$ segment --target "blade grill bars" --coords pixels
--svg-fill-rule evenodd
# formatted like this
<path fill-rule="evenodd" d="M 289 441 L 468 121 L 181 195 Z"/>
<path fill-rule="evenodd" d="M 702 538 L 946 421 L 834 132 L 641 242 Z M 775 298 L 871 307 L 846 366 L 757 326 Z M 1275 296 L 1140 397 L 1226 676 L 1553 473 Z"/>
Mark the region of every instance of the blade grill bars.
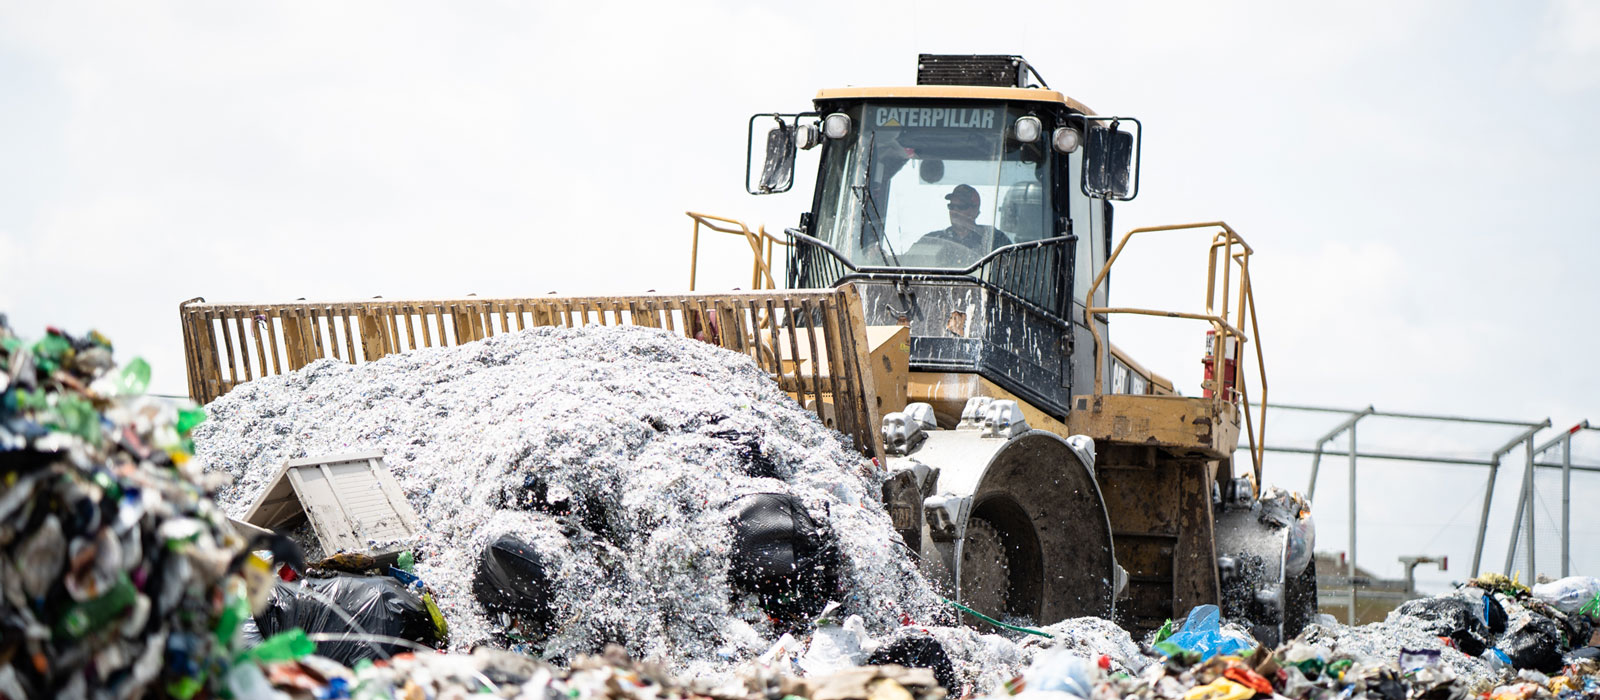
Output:
<path fill-rule="evenodd" d="M 882 458 L 876 402 L 866 392 L 872 381 L 858 291 L 848 284 L 839 289 L 682 295 L 652 294 L 616 297 L 562 297 L 404 301 L 372 300 L 340 303 L 216 304 L 197 298 L 180 304 L 190 396 L 202 405 L 255 378 L 287 373 L 324 358 L 359 364 L 411 349 L 458 345 L 517 330 L 540 326 L 633 325 L 661 328 L 750 356 L 782 389 L 852 441 L 864 455 Z"/>

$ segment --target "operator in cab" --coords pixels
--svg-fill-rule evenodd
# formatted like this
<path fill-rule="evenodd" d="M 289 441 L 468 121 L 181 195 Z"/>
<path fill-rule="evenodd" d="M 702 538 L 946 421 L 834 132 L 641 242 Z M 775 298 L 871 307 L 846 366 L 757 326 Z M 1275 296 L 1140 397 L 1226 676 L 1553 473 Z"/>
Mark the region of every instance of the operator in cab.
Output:
<path fill-rule="evenodd" d="M 994 250 L 1013 242 L 1009 236 L 992 226 L 978 225 L 976 221 L 981 205 L 981 197 L 976 189 L 966 184 L 959 184 L 946 196 L 951 226 L 924 235 L 920 241 L 945 241 L 956 244 L 976 254 L 976 256 L 960 255 L 964 259 L 950 263 L 969 264 Z"/>

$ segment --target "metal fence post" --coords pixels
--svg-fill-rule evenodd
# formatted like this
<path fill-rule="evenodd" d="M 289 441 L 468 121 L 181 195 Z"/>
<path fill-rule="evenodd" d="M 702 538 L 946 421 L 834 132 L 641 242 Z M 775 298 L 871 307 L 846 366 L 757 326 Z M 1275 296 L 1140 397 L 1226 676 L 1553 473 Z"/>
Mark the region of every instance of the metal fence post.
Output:
<path fill-rule="evenodd" d="M 1528 534 L 1527 541 L 1527 580 L 1530 587 L 1535 581 L 1537 576 L 1536 563 L 1535 534 L 1535 512 L 1534 447 L 1533 436 L 1529 435 L 1526 445 L 1526 452 L 1527 466 L 1525 474 L 1525 488 L 1527 492 L 1526 515 L 1526 522 Z"/>
<path fill-rule="evenodd" d="M 1564 578 L 1570 575 L 1570 490 L 1571 464 L 1571 444 L 1572 436 L 1579 426 L 1575 426 L 1573 430 L 1569 430 L 1563 437 L 1562 490 L 1562 532 L 1561 555 L 1561 576 Z"/>
<path fill-rule="evenodd" d="M 1534 449 L 1535 467 L 1558 468 L 1562 469 L 1561 542 L 1560 567 L 1562 577 L 1570 576 L 1570 536 L 1571 504 L 1570 499 L 1571 473 L 1575 467 L 1572 462 L 1572 437 L 1582 430 L 1594 430 L 1587 420 L 1582 420 L 1559 435 Z M 1560 464 L 1538 462 L 1539 457 L 1558 445 L 1562 450 L 1562 459 Z M 1588 470 L 1592 468 L 1579 464 L 1576 468 Z"/>
<path fill-rule="evenodd" d="M 1503 570 L 1509 576 L 1515 564 L 1515 550 L 1522 536 L 1524 513 L 1528 503 L 1528 485 L 1525 478 L 1519 488 L 1516 510 L 1511 520 L 1512 528 Z"/>
<path fill-rule="evenodd" d="M 1356 625 L 1357 587 L 1356 583 L 1357 541 L 1357 518 L 1356 514 L 1357 504 L 1356 488 L 1357 484 L 1357 433 L 1356 424 L 1364 414 L 1359 414 L 1350 420 L 1349 429 L 1348 471 L 1349 489 L 1349 562 L 1347 573 L 1350 580 L 1349 604 L 1347 624 Z"/>
<path fill-rule="evenodd" d="M 1532 469 L 1531 440 L 1538 431 L 1550 426 L 1551 422 L 1549 418 L 1545 418 L 1538 424 L 1528 424 L 1527 430 L 1495 451 L 1492 456 L 1489 482 L 1487 486 L 1472 570 L 1473 578 L 1479 575 L 1483 545 L 1487 527 L 1489 508 L 1497 471 L 1501 458 L 1517 445 L 1529 440 L 1530 451 L 1529 460 L 1529 475 Z M 1519 499 L 1517 517 L 1513 522 L 1513 541 L 1507 555 L 1506 567 L 1507 573 L 1511 568 L 1517 534 L 1518 522 L 1522 517 L 1523 499 Z M 1525 476 L 1523 489 L 1531 489 L 1531 477 Z"/>
<path fill-rule="evenodd" d="M 1499 453 L 1496 453 L 1491 462 L 1483 503 L 1471 571 L 1471 575 L 1474 579 L 1479 575 L 1481 559 L 1484 546 L 1493 493 L 1500 464 Z"/>

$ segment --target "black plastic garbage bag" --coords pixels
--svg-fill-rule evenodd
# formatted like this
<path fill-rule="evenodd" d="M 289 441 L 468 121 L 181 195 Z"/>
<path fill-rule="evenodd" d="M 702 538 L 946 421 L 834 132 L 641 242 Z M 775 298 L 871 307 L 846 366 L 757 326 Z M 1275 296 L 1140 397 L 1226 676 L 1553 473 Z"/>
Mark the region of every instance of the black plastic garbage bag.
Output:
<path fill-rule="evenodd" d="M 1498 646 L 1509 658 L 1516 669 L 1532 669 L 1548 674 L 1558 673 L 1564 665 L 1562 658 L 1562 636 L 1555 622 L 1538 614 L 1529 614 L 1522 619 L 1511 623 L 1505 633 L 1500 637 Z"/>
<path fill-rule="evenodd" d="M 551 604 L 555 591 L 544 559 L 532 545 L 510 535 L 502 535 L 489 543 L 480 557 L 473 581 L 473 593 L 490 613 L 503 613 L 515 619 L 519 630 L 526 634 L 544 631 L 554 616 Z"/>
<path fill-rule="evenodd" d="M 1475 657 L 1481 655 L 1489 645 L 1489 631 L 1478 615 L 1476 607 L 1484 604 L 1480 601 L 1451 596 L 1419 599 L 1408 601 L 1401 605 L 1396 612 L 1425 621 L 1422 629 L 1432 635 L 1449 637 L 1462 652 Z"/>
<path fill-rule="evenodd" d="M 336 575 L 328 577 L 305 578 L 294 582 L 276 582 L 266 609 L 254 618 L 261 637 L 268 638 L 282 631 L 299 627 L 309 634 L 326 633 L 359 635 L 363 633 L 399 638 L 430 647 L 437 646 L 441 640 L 425 603 L 398 580 L 385 576 Z M 364 658 L 377 658 L 415 650 L 405 645 L 354 640 L 318 642 L 317 653 L 348 665 Z"/>
<path fill-rule="evenodd" d="M 1490 632 L 1494 634 L 1499 634 L 1505 631 L 1509 621 L 1507 613 L 1493 592 L 1485 591 L 1482 597 L 1483 611 L 1483 617 Z"/>
<path fill-rule="evenodd" d="M 937 640 L 923 633 L 911 633 L 876 649 L 867 660 L 866 665 L 898 665 L 909 668 L 926 668 L 932 671 L 937 681 L 948 693 L 950 697 L 960 697 L 960 694 L 953 666 L 946 652 Z"/>
<path fill-rule="evenodd" d="M 743 497 L 737 503 L 737 514 L 733 520 L 734 536 L 730 556 L 730 581 L 740 589 L 757 595 L 764 610 L 779 621 L 792 622 L 818 614 L 837 592 L 839 567 L 837 544 L 810 516 L 799 499 L 791 495 L 767 493 Z"/>
<path fill-rule="evenodd" d="M 1389 670 L 1383 670 L 1375 677 L 1371 677 L 1366 680 L 1366 695 L 1369 699 L 1378 698 L 1385 700 L 1405 700 L 1407 696 L 1407 686 L 1396 672 Z"/>

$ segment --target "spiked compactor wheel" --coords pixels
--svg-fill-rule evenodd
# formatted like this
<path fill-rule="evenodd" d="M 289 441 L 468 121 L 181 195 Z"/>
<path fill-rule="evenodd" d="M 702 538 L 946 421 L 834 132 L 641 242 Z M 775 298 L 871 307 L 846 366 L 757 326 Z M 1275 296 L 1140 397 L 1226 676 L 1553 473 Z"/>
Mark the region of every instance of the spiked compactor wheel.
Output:
<path fill-rule="evenodd" d="M 986 520 L 976 518 L 968 522 L 965 539 L 963 543 L 961 569 L 965 575 L 962 581 L 963 597 L 967 606 L 991 616 L 1000 617 L 1009 611 L 1010 585 L 1010 564 L 1005 544 L 999 529 Z"/>

